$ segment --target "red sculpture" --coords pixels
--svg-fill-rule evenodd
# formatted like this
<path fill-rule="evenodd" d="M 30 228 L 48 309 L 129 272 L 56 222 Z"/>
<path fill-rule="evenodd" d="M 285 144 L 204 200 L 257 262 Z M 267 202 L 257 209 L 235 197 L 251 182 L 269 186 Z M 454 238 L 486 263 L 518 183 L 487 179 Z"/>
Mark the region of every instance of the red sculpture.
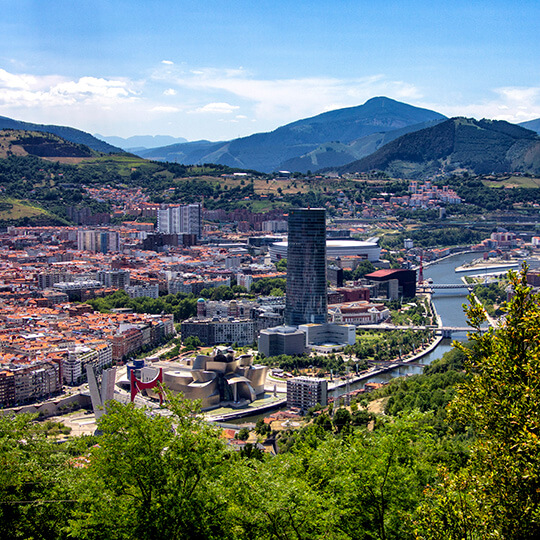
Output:
<path fill-rule="evenodd" d="M 143 382 L 135 377 L 135 370 L 131 370 L 130 376 L 131 388 L 131 402 L 133 402 L 137 394 L 141 391 L 145 389 L 152 389 L 158 387 L 157 393 L 158 393 L 160 401 L 160 405 L 164 404 L 163 403 L 163 390 L 157 385 L 161 385 L 163 381 L 163 372 L 162 368 L 159 368 L 158 373 L 155 378 L 148 382 Z"/>

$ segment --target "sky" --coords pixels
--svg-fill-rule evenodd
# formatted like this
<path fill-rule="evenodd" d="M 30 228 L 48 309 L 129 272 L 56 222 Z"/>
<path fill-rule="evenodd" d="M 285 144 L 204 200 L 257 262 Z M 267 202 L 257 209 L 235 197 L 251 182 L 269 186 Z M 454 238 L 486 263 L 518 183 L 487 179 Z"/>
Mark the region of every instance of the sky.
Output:
<path fill-rule="evenodd" d="M 385 96 L 450 116 L 500 119 L 517 122 L 540 118 L 540 2 L 536 0 L 446 0 L 165 0 L 0 0 L 0 115 L 29 122 L 65 125 L 106 136 L 169 135 L 194 140 L 225 140 L 274 129 L 284 124 L 334 109 L 360 105 L 374 96 Z"/>

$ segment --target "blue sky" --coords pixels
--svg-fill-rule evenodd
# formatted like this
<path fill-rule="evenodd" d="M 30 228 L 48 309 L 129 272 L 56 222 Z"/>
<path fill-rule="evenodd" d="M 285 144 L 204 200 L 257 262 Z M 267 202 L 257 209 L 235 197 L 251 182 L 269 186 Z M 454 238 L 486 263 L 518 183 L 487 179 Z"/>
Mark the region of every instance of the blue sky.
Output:
<path fill-rule="evenodd" d="M 105 135 L 164 134 L 196 139 L 222 140 L 274 129 L 283 124 L 336 108 L 358 105 L 375 96 L 383 95 L 445 114 L 503 119 L 518 122 L 540 117 L 540 3 L 536 0 L 505 1 L 337 0 L 245 0 L 106 0 L 0 0 L 0 115 L 32 122 L 62 124 Z"/>

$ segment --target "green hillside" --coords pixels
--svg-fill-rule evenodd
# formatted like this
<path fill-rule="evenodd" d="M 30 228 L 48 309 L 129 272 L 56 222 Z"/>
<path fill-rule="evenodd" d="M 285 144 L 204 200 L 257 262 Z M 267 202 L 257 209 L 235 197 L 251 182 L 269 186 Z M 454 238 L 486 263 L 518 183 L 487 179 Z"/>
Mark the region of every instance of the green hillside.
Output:
<path fill-rule="evenodd" d="M 536 174 L 540 173 L 540 138 L 536 133 L 521 127 L 503 121 L 481 120 L 462 118 L 454 118 L 420 131 L 405 135 L 387 144 L 371 155 L 338 169 L 338 172 L 362 172 L 377 169 L 396 177 L 414 178 L 423 175 L 432 175 L 462 171 L 469 171 L 476 174 L 515 172 L 524 172 Z"/>
<path fill-rule="evenodd" d="M 113 146 L 95 137 L 88 133 L 68 126 L 46 125 L 20 121 L 2 116 L 0 116 L 0 129 L 7 129 L 20 130 L 49 133 L 53 134 L 75 144 L 83 144 L 96 151 L 106 153 L 113 153 L 124 152 L 120 148 Z"/>

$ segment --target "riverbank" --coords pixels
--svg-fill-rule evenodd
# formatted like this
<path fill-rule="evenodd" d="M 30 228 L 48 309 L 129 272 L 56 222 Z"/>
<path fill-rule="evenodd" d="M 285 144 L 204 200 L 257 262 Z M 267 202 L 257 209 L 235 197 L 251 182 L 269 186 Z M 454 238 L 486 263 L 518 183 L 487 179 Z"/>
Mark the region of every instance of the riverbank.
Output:
<path fill-rule="evenodd" d="M 344 387 L 348 384 L 354 384 L 371 378 L 377 375 L 388 372 L 408 364 L 414 363 L 435 350 L 444 338 L 442 336 L 438 336 L 430 346 L 409 358 L 401 361 L 396 361 L 386 366 L 372 369 L 360 375 L 352 377 L 347 382 L 347 380 L 329 384 L 328 391 L 330 392 L 336 389 Z"/>

